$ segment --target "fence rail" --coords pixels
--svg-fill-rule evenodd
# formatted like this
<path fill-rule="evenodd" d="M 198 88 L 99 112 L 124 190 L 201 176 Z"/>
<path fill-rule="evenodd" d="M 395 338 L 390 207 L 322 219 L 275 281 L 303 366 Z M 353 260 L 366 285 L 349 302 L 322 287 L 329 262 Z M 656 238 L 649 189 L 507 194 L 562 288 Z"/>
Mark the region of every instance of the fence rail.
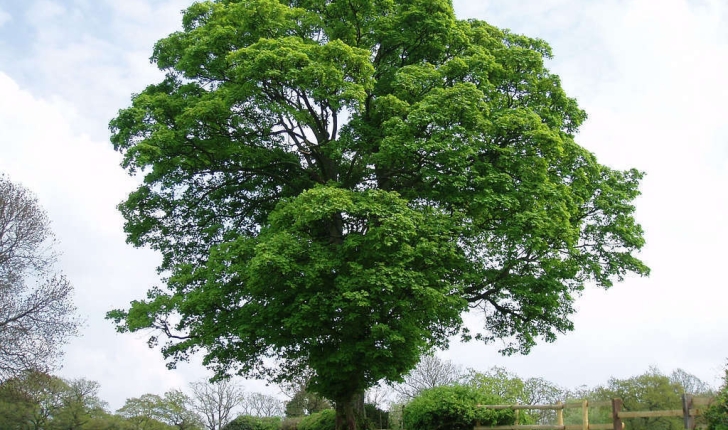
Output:
<path fill-rule="evenodd" d="M 553 425 L 512 425 L 490 427 L 477 425 L 473 430 L 602 430 L 621 430 L 625 427 L 622 419 L 668 417 L 683 417 L 685 430 L 694 430 L 696 426 L 695 417 L 700 416 L 705 406 L 709 405 L 712 399 L 704 397 L 695 397 L 685 393 L 682 397 L 683 409 L 648 411 L 622 411 L 623 403 L 621 399 L 614 399 L 607 401 L 590 402 L 586 400 L 579 402 L 570 402 L 547 405 L 480 405 L 480 407 L 496 410 L 510 409 L 516 411 L 517 418 L 519 410 L 555 410 L 557 423 Z M 612 407 L 612 423 L 606 424 L 589 424 L 589 407 Z M 563 410 L 572 408 L 582 408 L 582 423 L 574 425 L 565 425 L 563 419 Z"/>

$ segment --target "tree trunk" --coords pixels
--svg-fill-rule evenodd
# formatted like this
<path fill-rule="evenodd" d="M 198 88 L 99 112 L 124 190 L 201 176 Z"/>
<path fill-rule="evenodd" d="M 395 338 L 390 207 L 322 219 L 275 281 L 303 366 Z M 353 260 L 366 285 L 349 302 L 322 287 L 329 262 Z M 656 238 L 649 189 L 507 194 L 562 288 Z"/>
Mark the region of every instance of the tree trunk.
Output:
<path fill-rule="evenodd" d="M 336 430 L 357 430 L 359 424 L 364 422 L 364 392 L 354 394 L 348 399 L 335 401 L 336 423 Z"/>

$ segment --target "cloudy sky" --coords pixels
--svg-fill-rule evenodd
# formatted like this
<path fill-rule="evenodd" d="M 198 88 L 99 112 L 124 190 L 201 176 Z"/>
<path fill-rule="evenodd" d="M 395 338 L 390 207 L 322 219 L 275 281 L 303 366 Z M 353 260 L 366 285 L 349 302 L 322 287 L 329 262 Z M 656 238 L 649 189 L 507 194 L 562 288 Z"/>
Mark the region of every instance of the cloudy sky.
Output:
<path fill-rule="evenodd" d="M 654 364 L 667 373 L 679 367 L 717 385 L 728 354 L 728 312 L 724 312 L 728 284 L 724 278 L 728 238 L 728 120 L 728 3 L 722 0 L 456 0 L 455 5 L 459 18 L 476 18 L 551 42 L 556 57 L 548 66 L 561 77 L 568 94 L 576 98 L 590 115 L 577 140 L 596 154 L 602 163 L 619 168 L 637 167 L 647 173 L 637 205 L 648 243 L 641 256 L 653 270 L 650 278 L 630 278 L 608 291 L 590 290 L 577 300 L 576 329 L 552 344 L 537 346 L 529 356 L 499 357 L 495 346 L 453 344 L 450 350 L 439 354 L 464 366 L 484 370 L 493 365 L 504 366 L 524 377 L 540 376 L 566 387 L 604 383 L 611 376 L 622 378 L 642 373 Z M 75 284 L 78 309 L 87 322 L 82 335 L 67 346 L 62 377 L 84 377 L 101 382 L 101 396 L 116 410 L 127 398 L 181 387 L 208 374 L 196 362 L 169 372 L 157 351 L 147 349 L 143 335 L 117 335 L 103 314 L 142 296 L 156 281 L 157 254 L 125 245 L 121 217 L 114 208 L 137 183 L 118 166 L 119 158 L 108 142 L 107 125 L 118 109 L 127 106 L 131 95 L 162 76 L 148 61 L 154 41 L 179 28 L 180 13 L 192 0 L 0 0 L 0 170 L 35 192 L 51 217 L 63 254 L 59 267 Z M 277 392 L 259 382 L 247 381 L 248 390 Z"/>

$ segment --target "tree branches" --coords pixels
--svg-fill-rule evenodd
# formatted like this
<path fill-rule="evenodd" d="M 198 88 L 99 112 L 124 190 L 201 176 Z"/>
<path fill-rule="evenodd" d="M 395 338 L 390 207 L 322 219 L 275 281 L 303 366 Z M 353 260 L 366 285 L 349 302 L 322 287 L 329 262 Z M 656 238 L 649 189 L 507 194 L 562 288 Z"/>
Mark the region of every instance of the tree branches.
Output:
<path fill-rule="evenodd" d="M 60 348 L 70 337 L 75 335 L 80 322 L 74 314 L 75 308 L 72 302 L 73 287 L 64 276 L 53 271 L 56 255 L 53 249 L 54 239 L 47 216 L 33 195 L 25 188 L 12 182 L 0 174 L 0 380 L 31 369 L 46 371 L 56 363 L 61 354 Z"/>

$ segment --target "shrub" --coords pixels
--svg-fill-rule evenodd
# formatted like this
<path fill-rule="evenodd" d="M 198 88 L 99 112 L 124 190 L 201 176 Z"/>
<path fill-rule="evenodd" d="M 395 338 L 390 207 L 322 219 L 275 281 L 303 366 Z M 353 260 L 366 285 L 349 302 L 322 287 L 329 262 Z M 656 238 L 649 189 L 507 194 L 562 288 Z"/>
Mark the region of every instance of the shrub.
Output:
<path fill-rule="evenodd" d="M 295 417 L 289 417 L 284 419 L 281 423 L 281 430 L 298 430 L 298 426 L 300 423 L 304 418 L 303 416 L 299 416 Z"/>
<path fill-rule="evenodd" d="M 328 409 L 304 417 L 298 424 L 297 430 L 335 430 L 335 411 L 332 409 Z"/>
<path fill-rule="evenodd" d="M 236 418 L 224 426 L 222 430 L 281 430 L 281 419 L 277 417 L 256 417 L 248 415 L 241 415 Z"/>
<path fill-rule="evenodd" d="M 457 430 L 471 430 L 478 423 L 484 426 L 509 425 L 515 423 L 515 413 L 511 410 L 492 410 L 478 407 L 478 405 L 495 404 L 502 403 L 502 399 L 486 394 L 474 387 L 461 385 L 437 387 L 424 391 L 404 407 L 403 416 L 404 428 L 408 430 L 436 430 L 440 429 Z"/>
<path fill-rule="evenodd" d="M 728 430 L 728 368 L 726 368 L 723 384 L 709 408 L 705 411 L 704 416 L 709 430 Z"/>

